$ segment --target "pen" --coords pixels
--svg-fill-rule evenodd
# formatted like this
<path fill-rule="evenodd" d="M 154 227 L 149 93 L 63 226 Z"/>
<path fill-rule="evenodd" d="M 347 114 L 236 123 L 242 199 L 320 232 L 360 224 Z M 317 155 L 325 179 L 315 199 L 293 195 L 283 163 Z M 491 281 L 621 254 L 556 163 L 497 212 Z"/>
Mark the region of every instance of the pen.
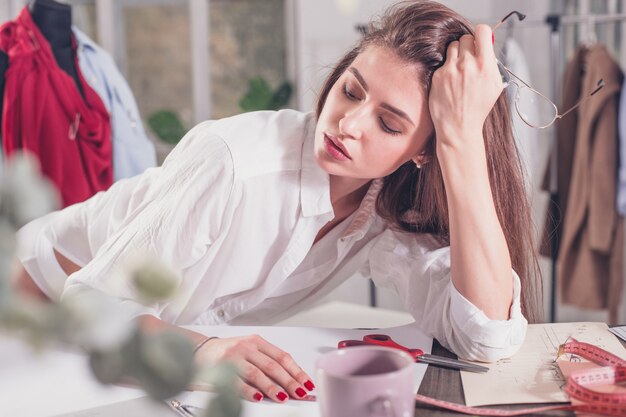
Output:
<path fill-rule="evenodd" d="M 182 409 L 183 407 L 187 413 L 191 416 L 197 417 L 196 416 L 198 415 L 193 413 L 195 412 L 190 411 L 193 409 L 199 410 L 200 414 L 202 412 L 203 408 L 192 405 L 185 404 L 181 405 Z"/>
<path fill-rule="evenodd" d="M 175 411 L 179 416 L 184 417 L 195 417 L 195 415 L 189 411 L 187 407 L 182 404 L 181 403 L 181 402 L 175 399 L 171 399 L 173 400 L 167 401 L 167 403 L 171 409 Z"/>

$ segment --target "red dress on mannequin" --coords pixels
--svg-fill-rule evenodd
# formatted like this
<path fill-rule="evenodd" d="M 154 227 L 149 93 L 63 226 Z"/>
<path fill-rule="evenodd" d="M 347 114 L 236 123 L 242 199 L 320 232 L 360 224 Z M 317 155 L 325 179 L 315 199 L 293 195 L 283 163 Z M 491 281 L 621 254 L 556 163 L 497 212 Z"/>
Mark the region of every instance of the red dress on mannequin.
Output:
<path fill-rule="evenodd" d="M 9 67 L 5 74 L 6 79 L 2 120 L 2 140 L 4 152 L 7 157 L 17 151 L 24 151 L 36 155 L 40 161 L 42 173 L 57 185 L 64 207 L 87 199 L 97 192 L 108 188 L 112 183 L 112 160 L 111 127 L 108 113 L 98 94 L 88 86 L 77 66 L 79 80 L 86 98 L 82 97 L 73 79 L 58 66 L 47 41 L 31 18 L 28 8 L 24 8 L 15 21 L 8 22 L 0 27 L 0 48 L 9 55 Z"/>

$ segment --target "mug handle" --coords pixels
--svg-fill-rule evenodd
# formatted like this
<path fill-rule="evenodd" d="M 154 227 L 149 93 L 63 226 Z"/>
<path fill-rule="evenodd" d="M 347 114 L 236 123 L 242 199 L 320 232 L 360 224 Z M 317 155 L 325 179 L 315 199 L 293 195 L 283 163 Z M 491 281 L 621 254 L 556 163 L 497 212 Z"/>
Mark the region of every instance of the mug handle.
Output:
<path fill-rule="evenodd" d="M 368 405 L 369 417 L 395 417 L 395 413 L 393 408 L 391 398 L 384 396 L 380 396 L 371 401 Z"/>

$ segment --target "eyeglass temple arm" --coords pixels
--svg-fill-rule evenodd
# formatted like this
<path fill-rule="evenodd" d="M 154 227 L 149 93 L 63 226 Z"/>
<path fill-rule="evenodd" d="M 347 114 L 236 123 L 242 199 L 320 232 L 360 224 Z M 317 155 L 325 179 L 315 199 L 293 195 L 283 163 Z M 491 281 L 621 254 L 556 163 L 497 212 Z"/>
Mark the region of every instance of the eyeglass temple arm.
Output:
<path fill-rule="evenodd" d="M 527 83 L 510 70 L 510 69 L 502 64 L 502 66 L 510 75 L 523 84 L 528 88 L 534 91 L 538 94 L 543 95 L 539 93 L 534 89 Z"/>
<path fill-rule="evenodd" d="M 575 104 L 573 106 L 563 113 L 556 116 L 557 120 L 563 117 L 577 108 L 585 101 L 587 100 L 598 92 L 603 88 L 605 84 L 602 78 L 597 83 L 595 89 L 589 94 L 582 98 Z"/>
<path fill-rule="evenodd" d="M 517 16 L 519 21 L 523 21 L 526 17 L 527 16 L 517 11 L 513 11 L 508 14 L 499 22 L 492 28 L 492 32 L 496 32 L 494 31 L 500 26 L 509 18 L 513 15 Z"/>

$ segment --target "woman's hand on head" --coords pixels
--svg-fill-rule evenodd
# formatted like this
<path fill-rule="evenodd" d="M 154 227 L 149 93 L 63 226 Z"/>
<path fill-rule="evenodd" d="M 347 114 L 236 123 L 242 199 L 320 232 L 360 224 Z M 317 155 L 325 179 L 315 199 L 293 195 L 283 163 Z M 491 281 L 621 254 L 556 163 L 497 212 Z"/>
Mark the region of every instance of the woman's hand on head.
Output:
<path fill-rule="evenodd" d="M 299 399 L 306 396 L 306 389 L 313 389 L 312 379 L 298 366 L 290 355 L 271 344 L 257 334 L 250 336 L 212 339 L 201 347 L 196 353 L 197 359 L 204 364 L 214 364 L 220 362 L 230 362 L 239 368 L 240 376 L 238 383 L 238 388 L 243 397 L 251 401 L 260 401 L 262 395 L 278 402 L 284 402 L 289 398 Z"/>
<path fill-rule="evenodd" d="M 482 130 L 485 120 L 503 89 L 503 85 L 493 48 L 491 27 L 484 25 L 477 25 L 474 36 L 466 35 L 448 45 L 446 63 L 433 74 L 429 100 L 429 107 L 439 142 L 453 146 L 464 145 L 463 138 L 482 138 Z"/>

